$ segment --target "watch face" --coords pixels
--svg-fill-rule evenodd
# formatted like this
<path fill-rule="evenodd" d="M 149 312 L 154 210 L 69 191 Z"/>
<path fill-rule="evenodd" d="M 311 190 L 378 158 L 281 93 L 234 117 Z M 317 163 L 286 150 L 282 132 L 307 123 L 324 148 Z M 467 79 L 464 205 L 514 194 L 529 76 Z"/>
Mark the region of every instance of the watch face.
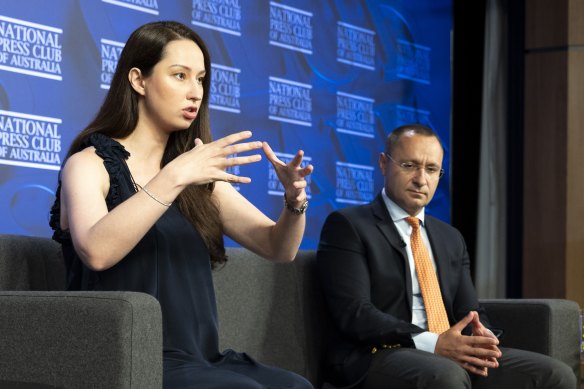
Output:
<path fill-rule="evenodd" d="M 305 201 L 301 206 L 300 208 L 295 208 L 295 213 L 299 214 L 303 214 L 306 210 L 308 207 L 308 201 Z"/>

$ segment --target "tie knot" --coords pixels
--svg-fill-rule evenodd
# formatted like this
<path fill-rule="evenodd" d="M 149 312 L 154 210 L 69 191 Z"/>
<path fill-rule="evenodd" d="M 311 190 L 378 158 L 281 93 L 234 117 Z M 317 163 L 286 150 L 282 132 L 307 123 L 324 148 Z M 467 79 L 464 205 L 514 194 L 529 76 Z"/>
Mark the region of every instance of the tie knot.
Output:
<path fill-rule="evenodd" d="M 406 222 L 411 225 L 413 229 L 415 229 L 419 228 L 419 222 L 420 222 L 418 218 L 413 216 L 409 216 L 405 218 Z"/>

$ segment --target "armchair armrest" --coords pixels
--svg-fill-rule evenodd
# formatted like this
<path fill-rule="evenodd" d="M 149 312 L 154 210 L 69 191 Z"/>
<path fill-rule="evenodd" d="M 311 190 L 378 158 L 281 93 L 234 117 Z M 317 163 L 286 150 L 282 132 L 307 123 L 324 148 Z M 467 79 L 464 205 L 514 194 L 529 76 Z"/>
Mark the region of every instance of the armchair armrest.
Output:
<path fill-rule="evenodd" d="M 522 349 L 541 353 L 563 361 L 574 370 L 575 376 L 580 377 L 580 326 L 579 322 L 580 308 L 576 302 L 562 299 L 487 299 L 479 301 L 485 309 L 492 325 L 504 331 L 500 340 L 502 346 Z"/>
<path fill-rule="evenodd" d="M 2 292 L 0 298 L 0 386 L 12 384 L 19 388 L 18 383 L 27 384 L 31 387 L 56 388 L 162 388 L 162 326 L 160 306 L 155 298 L 147 294 L 130 292 Z"/>

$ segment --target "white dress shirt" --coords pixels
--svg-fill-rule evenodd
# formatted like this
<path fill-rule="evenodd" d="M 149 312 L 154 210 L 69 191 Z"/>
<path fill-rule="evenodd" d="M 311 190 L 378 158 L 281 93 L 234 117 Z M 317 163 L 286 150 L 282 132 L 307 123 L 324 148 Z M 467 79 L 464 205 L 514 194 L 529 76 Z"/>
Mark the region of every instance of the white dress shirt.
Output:
<path fill-rule="evenodd" d="M 411 273 L 413 301 L 412 302 L 412 324 L 416 325 L 424 329 L 428 330 L 427 318 L 422 295 L 417 277 L 414 260 L 411 247 L 411 239 L 412 227 L 405 219 L 409 214 L 401 208 L 386 195 L 385 188 L 382 191 L 382 197 L 392 219 L 403 241 L 406 245 L 406 250 Z M 433 353 L 438 339 L 438 334 L 432 333 L 427 331 L 412 336 L 416 348 Z M 434 269 L 436 269 L 435 261 L 425 227 L 425 213 L 423 208 L 416 216 L 420 221 L 420 232 L 425 245 L 428 250 Z"/>

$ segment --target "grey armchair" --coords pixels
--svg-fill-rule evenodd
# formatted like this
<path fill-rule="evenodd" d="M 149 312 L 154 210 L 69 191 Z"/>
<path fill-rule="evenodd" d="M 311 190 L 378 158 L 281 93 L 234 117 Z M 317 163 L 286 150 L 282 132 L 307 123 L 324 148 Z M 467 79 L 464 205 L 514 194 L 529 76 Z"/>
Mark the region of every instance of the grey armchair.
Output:
<path fill-rule="evenodd" d="M 580 307 L 575 301 L 556 299 L 491 299 L 480 301 L 496 328 L 504 329 L 500 340 L 502 346 L 522 349 L 541 353 L 563 361 L 571 367 L 578 378 L 580 377 Z"/>
<path fill-rule="evenodd" d="M 162 388 L 162 330 L 160 307 L 156 299 L 146 294 L 126 292 L 64 292 L 64 267 L 59 245 L 49 239 L 9 235 L 0 235 L 0 388 L 29 389 L 72 388 L 137 389 Z"/>
<path fill-rule="evenodd" d="M 215 273 L 215 286 L 218 303 L 222 346 L 246 351 L 261 361 L 294 371 L 308 378 L 319 388 L 322 384 L 321 364 L 328 320 L 321 290 L 316 278 L 315 261 L 315 251 L 300 251 L 293 263 L 284 265 L 270 263 L 243 249 L 230 249 L 228 265 Z M 576 376 L 580 377 L 579 340 L 579 305 L 573 301 L 554 299 L 525 300 L 499 299 L 482 301 L 494 326 L 505 330 L 501 341 L 502 346 L 514 347 L 542 353 L 564 361 L 572 368 Z M 333 388 L 327 383 L 326 388 Z"/>
<path fill-rule="evenodd" d="M 59 246 L 48 239 L 0 234 L 0 388 L 20 389 L 81 388 L 162 388 L 162 352 L 160 307 L 154 298 L 145 294 L 125 292 L 63 292 L 64 272 Z M 328 321 L 324 302 L 315 273 L 315 251 L 301 251 L 292 264 L 273 264 L 243 249 L 230 247 L 227 251 L 229 260 L 225 267 L 214 273 L 220 328 L 220 343 L 222 347 L 246 352 L 258 360 L 294 371 L 308 378 L 319 388 L 322 383 L 320 369 Z M 502 344 L 543 353 L 565 361 L 579 377 L 579 305 L 568 300 L 483 300 L 484 305 L 494 325 L 504 330 Z"/>

